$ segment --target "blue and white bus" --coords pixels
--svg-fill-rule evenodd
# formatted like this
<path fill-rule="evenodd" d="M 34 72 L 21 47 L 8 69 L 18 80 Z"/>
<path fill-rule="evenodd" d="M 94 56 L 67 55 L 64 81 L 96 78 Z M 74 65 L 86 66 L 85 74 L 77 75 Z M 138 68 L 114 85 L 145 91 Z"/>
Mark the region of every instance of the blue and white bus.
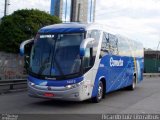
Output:
<path fill-rule="evenodd" d="M 25 56 L 28 66 L 28 91 L 29 95 L 33 97 L 48 98 L 60 100 L 81 101 L 91 99 L 95 102 L 98 102 L 105 97 L 106 93 L 107 93 L 123 88 L 128 88 L 132 90 L 137 86 L 135 85 L 143 80 L 143 66 L 144 60 L 143 51 L 143 47 L 141 43 L 131 40 L 115 33 L 101 25 L 95 24 L 67 23 L 63 23 L 61 24 L 57 24 L 44 27 L 39 30 L 35 38 L 36 39 L 24 41 L 21 45 L 20 50 L 21 54 Z M 32 46 L 30 50 L 26 50 L 27 46 Z"/>

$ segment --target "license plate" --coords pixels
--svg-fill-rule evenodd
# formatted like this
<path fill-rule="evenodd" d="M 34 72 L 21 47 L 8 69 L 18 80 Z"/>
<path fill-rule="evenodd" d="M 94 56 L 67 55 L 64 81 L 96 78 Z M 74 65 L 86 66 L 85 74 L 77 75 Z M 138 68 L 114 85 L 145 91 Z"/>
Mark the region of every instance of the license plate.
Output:
<path fill-rule="evenodd" d="M 45 93 L 44 96 L 47 97 L 54 97 L 55 95 L 51 93 Z"/>

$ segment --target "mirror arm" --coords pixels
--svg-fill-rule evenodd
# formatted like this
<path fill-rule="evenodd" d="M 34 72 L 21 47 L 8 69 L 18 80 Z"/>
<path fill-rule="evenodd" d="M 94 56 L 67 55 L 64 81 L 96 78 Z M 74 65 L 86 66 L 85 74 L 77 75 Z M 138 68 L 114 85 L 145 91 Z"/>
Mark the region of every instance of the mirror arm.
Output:
<path fill-rule="evenodd" d="M 86 47 L 88 46 L 86 45 L 90 42 L 94 42 L 94 39 L 92 38 L 86 38 L 88 39 L 84 39 L 81 44 L 80 47 L 80 55 L 81 57 L 84 56 Z"/>
<path fill-rule="evenodd" d="M 33 37 L 32 39 L 27 40 L 21 43 L 20 48 L 20 55 L 23 56 L 25 52 L 25 45 L 27 45 L 29 43 L 34 42 L 34 41 Z"/>

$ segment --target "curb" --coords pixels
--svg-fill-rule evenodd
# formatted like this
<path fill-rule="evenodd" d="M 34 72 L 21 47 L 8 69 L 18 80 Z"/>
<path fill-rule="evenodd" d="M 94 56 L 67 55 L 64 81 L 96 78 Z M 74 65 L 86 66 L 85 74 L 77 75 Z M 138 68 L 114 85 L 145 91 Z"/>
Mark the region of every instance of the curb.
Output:
<path fill-rule="evenodd" d="M 160 73 L 143 73 L 143 76 L 146 77 L 160 77 Z"/>

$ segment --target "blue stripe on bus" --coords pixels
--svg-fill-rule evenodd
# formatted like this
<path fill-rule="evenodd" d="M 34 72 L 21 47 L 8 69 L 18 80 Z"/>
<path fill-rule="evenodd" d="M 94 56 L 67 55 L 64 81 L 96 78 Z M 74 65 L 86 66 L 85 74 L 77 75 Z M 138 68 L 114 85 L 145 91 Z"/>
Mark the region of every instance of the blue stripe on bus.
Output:
<path fill-rule="evenodd" d="M 82 81 L 83 79 L 83 77 L 73 78 L 75 79 L 61 80 L 44 80 L 35 78 L 31 76 L 28 77 L 28 81 L 29 81 L 37 85 L 42 85 L 40 84 L 46 83 L 46 86 L 58 86 L 56 87 L 60 86 L 64 86 L 78 83 Z"/>
<path fill-rule="evenodd" d="M 59 28 L 53 29 L 55 28 L 49 29 L 45 29 L 47 28 L 39 30 L 39 33 L 46 33 L 44 34 L 49 33 L 80 33 L 85 32 L 85 29 L 81 28 Z"/>

